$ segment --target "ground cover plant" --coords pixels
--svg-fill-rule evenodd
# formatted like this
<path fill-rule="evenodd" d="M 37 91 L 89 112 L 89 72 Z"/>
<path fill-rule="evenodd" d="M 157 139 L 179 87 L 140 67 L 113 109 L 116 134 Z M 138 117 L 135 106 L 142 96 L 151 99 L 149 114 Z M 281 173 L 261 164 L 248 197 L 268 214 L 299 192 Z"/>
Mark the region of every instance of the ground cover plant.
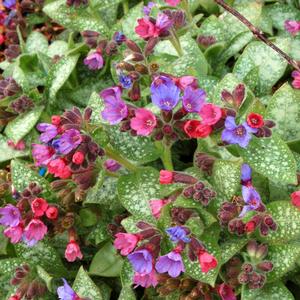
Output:
<path fill-rule="evenodd" d="M 147 299 L 152 300 L 238 300 L 291 300 L 300 298 L 300 62 L 300 16 L 299 1 L 205 0 L 159 0 L 155 1 L 119 0 L 5 0 L 0 3 L 0 179 L 0 299 L 123 300 Z"/>

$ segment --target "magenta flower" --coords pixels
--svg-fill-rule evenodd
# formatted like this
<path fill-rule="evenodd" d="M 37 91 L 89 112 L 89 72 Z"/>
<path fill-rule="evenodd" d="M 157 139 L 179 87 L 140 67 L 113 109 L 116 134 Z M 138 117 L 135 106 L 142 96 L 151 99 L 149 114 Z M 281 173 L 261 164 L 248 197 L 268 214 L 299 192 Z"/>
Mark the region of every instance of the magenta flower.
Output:
<path fill-rule="evenodd" d="M 63 278 L 64 285 L 57 288 L 57 293 L 60 300 L 75 300 L 80 299 L 76 293 L 71 287 L 65 279 Z"/>
<path fill-rule="evenodd" d="M 32 144 L 32 155 L 35 161 L 35 165 L 38 166 L 45 166 L 54 158 L 55 152 L 54 148 L 51 147 L 46 145 L 36 144 Z"/>
<path fill-rule="evenodd" d="M 223 283 L 217 287 L 218 294 L 219 294 L 222 300 L 236 300 L 237 298 L 234 292 L 230 286 L 224 283 Z"/>
<path fill-rule="evenodd" d="M 121 165 L 116 161 L 112 159 L 107 159 L 104 163 L 104 165 L 106 169 L 107 170 L 111 172 L 115 172 L 119 170 L 121 167 Z"/>
<path fill-rule="evenodd" d="M 188 86 L 184 91 L 184 93 L 182 101 L 184 109 L 188 112 L 192 112 L 196 113 L 200 111 L 204 103 L 206 98 L 206 94 L 204 90 L 198 89 L 193 89 L 192 87 Z"/>
<path fill-rule="evenodd" d="M 260 207 L 261 203 L 261 198 L 258 192 L 252 187 L 242 186 L 242 193 L 243 199 L 246 204 L 248 204 L 243 207 L 242 211 L 239 216 L 242 217 L 249 211 L 251 211 L 255 210 Z"/>
<path fill-rule="evenodd" d="M 9 204 L 2 208 L 0 208 L 0 215 L 2 215 L 0 219 L 0 223 L 1 225 L 14 227 L 19 225 L 21 218 L 21 214 L 18 208 L 11 204 Z"/>
<path fill-rule="evenodd" d="M 160 34 L 166 31 L 173 25 L 173 21 L 165 14 L 163 13 L 159 13 L 157 17 L 155 26 L 159 29 L 159 32 Z"/>
<path fill-rule="evenodd" d="M 186 229 L 180 226 L 173 226 L 175 227 L 171 227 L 167 229 L 166 228 L 166 232 L 169 236 L 171 241 L 173 242 L 177 242 L 182 241 L 186 243 L 189 243 L 191 238 L 187 237 L 187 234 Z"/>
<path fill-rule="evenodd" d="M 179 277 L 180 273 L 185 271 L 184 265 L 183 264 L 181 255 L 175 251 L 172 251 L 166 255 L 159 257 L 157 262 L 156 263 L 155 267 L 158 273 L 163 273 L 168 272 L 169 275 L 174 278 Z"/>
<path fill-rule="evenodd" d="M 32 219 L 29 223 L 25 228 L 24 233 L 24 239 L 27 244 L 27 245 L 31 246 L 35 245 L 38 241 L 42 240 L 46 234 L 48 230 L 47 227 L 41 220 L 37 219 Z"/>
<path fill-rule="evenodd" d="M 72 262 L 74 262 L 78 257 L 81 260 L 83 258 L 83 254 L 82 254 L 79 246 L 77 242 L 75 241 L 70 241 L 67 245 L 65 252 L 65 257 L 67 261 Z"/>
<path fill-rule="evenodd" d="M 105 107 L 101 114 L 104 120 L 108 121 L 111 125 L 115 125 L 119 123 L 125 118 L 127 117 L 128 113 L 128 109 L 126 104 L 121 98 L 121 89 L 118 87 L 114 87 L 103 90 L 100 94 L 100 97 L 104 100 L 105 106 Z"/>
<path fill-rule="evenodd" d="M 14 227 L 9 227 L 4 230 L 4 235 L 8 238 L 10 238 L 10 242 L 13 244 L 15 244 L 19 242 L 22 238 L 23 232 L 23 226 L 19 225 Z"/>
<path fill-rule="evenodd" d="M 154 199 L 156 200 L 151 200 L 149 201 L 150 205 L 151 212 L 153 216 L 157 219 L 160 218 L 162 208 L 169 203 L 170 203 L 170 200 L 166 199 Z"/>
<path fill-rule="evenodd" d="M 117 233 L 115 236 L 116 238 L 114 242 L 114 247 L 119 250 L 120 250 L 121 255 L 126 256 L 133 251 L 140 239 L 138 235 L 127 233 Z"/>
<path fill-rule="evenodd" d="M 66 130 L 61 136 L 58 141 L 58 148 L 59 152 L 63 154 L 67 154 L 71 152 L 72 150 L 76 148 L 80 145 L 82 141 L 82 137 L 79 131 L 75 129 L 68 129 L 70 130 Z"/>
<path fill-rule="evenodd" d="M 37 125 L 37 129 L 42 133 L 39 138 L 40 141 L 44 143 L 47 143 L 53 139 L 58 135 L 58 130 L 57 126 L 51 124 L 45 123 L 41 123 Z"/>
<path fill-rule="evenodd" d="M 134 275 L 133 280 L 133 284 L 135 284 L 135 289 L 137 286 L 141 286 L 145 288 L 154 287 L 158 284 L 158 282 L 157 275 L 154 268 L 153 268 L 151 272 L 148 274 L 141 274 L 136 272 Z"/>
<path fill-rule="evenodd" d="M 142 249 L 134 252 L 128 255 L 127 257 L 132 265 L 134 270 L 139 273 L 142 274 L 148 274 L 152 272 L 153 266 L 152 260 L 153 260 L 152 254 L 147 250 L 146 249 Z"/>
<path fill-rule="evenodd" d="M 193 88 L 193 89 L 197 89 L 198 87 L 198 83 L 197 79 L 193 76 L 181 76 L 183 77 L 175 78 L 174 80 L 177 86 L 183 91 L 189 86 Z"/>
<path fill-rule="evenodd" d="M 179 102 L 180 90 L 172 80 L 167 77 L 162 76 L 156 79 L 155 79 L 151 85 L 151 98 L 153 103 L 161 109 L 167 111 L 169 111 L 173 109 L 178 103 Z"/>
<path fill-rule="evenodd" d="M 150 111 L 146 109 L 142 108 L 140 108 L 135 110 L 135 117 L 131 119 L 130 124 L 131 128 L 137 132 L 137 135 L 146 136 L 150 135 L 155 127 L 157 123 L 155 115 Z"/>
<path fill-rule="evenodd" d="M 171 6 L 177 6 L 180 2 L 182 0 L 165 0 L 166 3 Z"/>
<path fill-rule="evenodd" d="M 284 26 L 287 31 L 294 36 L 300 31 L 300 23 L 299 21 L 291 20 L 287 20 L 284 22 Z"/>
<path fill-rule="evenodd" d="M 296 89 L 300 89 L 300 72 L 298 71 L 293 71 L 292 74 L 292 76 L 294 79 L 292 83 L 293 87 Z"/>
<path fill-rule="evenodd" d="M 222 115 L 222 109 L 217 106 L 213 104 L 209 103 L 204 105 L 203 105 L 199 113 L 202 119 L 202 124 L 209 125 L 213 125 L 215 124 L 221 119 Z"/>
<path fill-rule="evenodd" d="M 84 64 L 91 70 L 98 70 L 102 68 L 104 64 L 104 60 L 102 56 L 99 52 L 96 51 L 88 55 L 84 60 Z"/>
<path fill-rule="evenodd" d="M 247 147 L 252 137 L 251 133 L 255 133 L 259 130 L 255 128 L 251 128 L 245 121 L 244 123 L 240 125 L 236 125 L 235 120 L 235 118 L 231 116 L 228 116 L 225 121 L 225 128 L 222 133 L 222 140 L 230 144 L 238 144 L 240 147 L 245 148 Z"/>

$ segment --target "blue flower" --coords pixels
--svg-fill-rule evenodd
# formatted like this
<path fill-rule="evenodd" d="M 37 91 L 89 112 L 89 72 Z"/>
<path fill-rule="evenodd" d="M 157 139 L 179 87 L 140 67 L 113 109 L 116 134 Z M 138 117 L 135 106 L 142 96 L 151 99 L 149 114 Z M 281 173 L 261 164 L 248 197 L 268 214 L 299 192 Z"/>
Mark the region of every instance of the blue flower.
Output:
<path fill-rule="evenodd" d="M 63 278 L 64 285 L 57 288 L 57 293 L 60 300 L 73 300 L 78 299 L 78 297 L 76 293 L 70 286 L 67 281 Z"/>
<path fill-rule="evenodd" d="M 244 163 L 241 167 L 241 176 L 242 184 L 245 183 L 249 182 L 250 181 L 251 183 L 252 175 L 252 171 L 251 167 L 247 164 Z"/>
<path fill-rule="evenodd" d="M 122 73 L 119 76 L 119 81 L 121 85 L 124 89 L 130 89 L 132 86 L 132 81 L 131 77 L 126 75 Z"/>
<path fill-rule="evenodd" d="M 186 243 L 188 243 L 190 242 L 190 238 L 187 237 L 187 233 L 185 229 L 183 227 L 179 226 L 173 226 L 175 227 L 171 227 L 167 229 L 166 228 L 166 232 L 169 236 L 171 241 L 176 242 L 182 241 Z"/>
<path fill-rule="evenodd" d="M 132 265 L 134 270 L 139 273 L 144 274 L 150 274 L 153 268 L 152 259 L 153 259 L 151 254 L 148 250 L 144 249 L 130 253 L 127 257 Z"/>
<path fill-rule="evenodd" d="M 242 189 L 242 193 L 243 199 L 246 204 L 243 208 L 242 211 L 239 216 L 242 217 L 249 211 L 251 211 L 255 210 L 259 208 L 261 204 L 261 198 L 259 194 L 256 190 L 255 188 L 251 187 L 243 186 Z"/>

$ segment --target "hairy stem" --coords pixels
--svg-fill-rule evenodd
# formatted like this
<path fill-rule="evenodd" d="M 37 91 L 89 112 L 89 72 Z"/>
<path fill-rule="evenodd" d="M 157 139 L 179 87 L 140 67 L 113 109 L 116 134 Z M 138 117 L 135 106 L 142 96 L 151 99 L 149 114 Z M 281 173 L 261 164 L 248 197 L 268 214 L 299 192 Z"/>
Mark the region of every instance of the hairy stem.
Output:
<path fill-rule="evenodd" d="M 256 38 L 260 40 L 270 47 L 286 60 L 292 67 L 299 71 L 300 71 L 300 67 L 298 62 L 292 58 L 287 54 L 270 41 L 265 37 L 262 31 L 257 28 L 247 19 L 236 10 L 227 4 L 222 0 L 215 0 L 216 4 L 217 3 L 234 16 L 238 19 L 245 25 L 246 25 Z"/>
<path fill-rule="evenodd" d="M 156 147 L 160 150 L 161 154 L 160 157 L 165 169 L 171 171 L 175 170 L 174 169 L 172 159 L 171 146 L 166 145 L 162 142 L 160 141 L 156 141 L 158 142 L 155 142 Z"/>
<path fill-rule="evenodd" d="M 183 56 L 183 50 L 182 50 L 180 42 L 178 37 L 177 36 L 176 31 L 172 28 L 170 31 L 170 35 L 169 39 L 176 51 L 177 51 L 178 55 L 179 56 Z"/>

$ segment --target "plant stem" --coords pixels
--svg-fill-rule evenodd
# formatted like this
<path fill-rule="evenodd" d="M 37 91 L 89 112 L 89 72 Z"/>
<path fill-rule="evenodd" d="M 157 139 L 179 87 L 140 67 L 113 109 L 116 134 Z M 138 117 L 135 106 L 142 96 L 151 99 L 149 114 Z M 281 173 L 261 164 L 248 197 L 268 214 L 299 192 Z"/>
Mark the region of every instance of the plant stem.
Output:
<path fill-rule="evenodd" d="M 193 17 L 190 11 L 188 0 L 183 0 L 182 2 L 182 6 L 185 12 L 189 22 L 192 23 L 193 23 Z"/>
<path fill-rule="evenodd" d="M 278 53 L 281 56 L 294 68 L 299 71 L 300 71 L 300 67 L 299 63 L 279 48 L 265 37 L 263 32 L 257 28 L 247 19 L 237 11 L 235 9 L 228 5 L 222 0 L 215 0 L 216 4 L 217 3 L 234 16 L 241 21 L 244 25 L 248 27 L 255 37 L 263 42 L 268 46 Z"/>
<path fill-rule="evenodd" d="M 105 150 L 106 155 L 112 159 L 116 160 L 118 162 L 126 168 L 131 171 L 135 172 L 138 168 L 128 160 L 115 151 L 113 148 L 107 146 L 104 150 Z"/>
<path fill-rule="evenodd" d="M 129 5 L 128 0 L 124 0 L 123 3 L 123 10 L 125 16 L 129 11 Z"/>
<path fill-rule="evenodd" d="M 182 50 L 180 42 L 174 29 L 171 29 L 170 31 L 170 35 L 169 39 L 173 46 L 177 52 L 179 56 L 183 56 L 183 50 Z"/>
<path fill-rule="evenodd" d="M 161 154 L 160 156 L 161 160 L 163 163 L 165 169 L 171 171 L 175 170 L 174 169 L 172 159 L 171 146 L 166 145 L 162 142 L 155 142 L 156 146 L 160 151 L 161 149 Z"/>

